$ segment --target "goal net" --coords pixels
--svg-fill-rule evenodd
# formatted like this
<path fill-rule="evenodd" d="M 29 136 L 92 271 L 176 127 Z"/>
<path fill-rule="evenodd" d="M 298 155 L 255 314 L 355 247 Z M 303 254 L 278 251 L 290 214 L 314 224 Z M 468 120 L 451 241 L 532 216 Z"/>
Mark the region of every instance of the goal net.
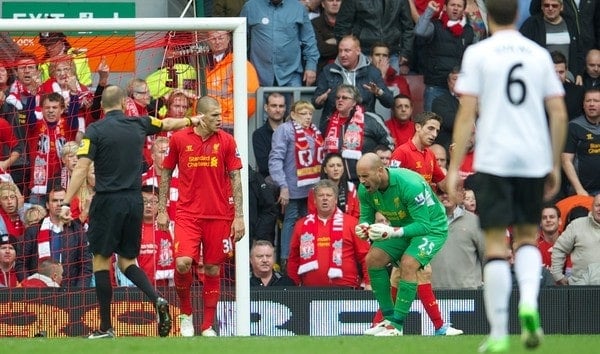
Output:
<path fill-rule="evenodd" d="M 1 161 L 7 159 L 13 146 L 21 146 L 24 153 L 5 171 L 0 163 L 0 180 L 14 182 L 26 200 L 46 205 L 43 197 L 58 184 L 65 184 L 69 175 L 69 141 L 79 141 L 87 126 L 102 118 L 97 88 L 108 84 L 117 85 L 129 91 L 132 104 L 127 107 L 129 115 L 144 115 L 146 111 L 158 117 L 193 114 L 197 97 L 208 95 L 216 97 L 222 105 L 224 127 L 233 132 L 244 165 L 248 167 L 248 114 L 252 112 L 254 102 L 247 89 L 246 60 L 246 24 L 244 18 L 153 18 L 115 19 L 63 19 L 21 20 L 3 19 L 0 23 L 0 87 L 1 119 L 13 135 L 16 144 L 2 141 Z M 86 243 L 69 243 L 66 238 L 78 236 L 64 235 L 60 260 L 65 271 L 61 288 L 38 288 L 2 287 L 10 282 L 10 271 L 0 271 L 0 336 L 39 336 L 58 337 L 84 335 L 96 328 L 99 319 L 89 257 L 86 253 Z M 248 235 L 234 246 L 229 262 L 222 267 L 222 289 L 214 328 L 222 335 L 250 335 Z M 155 336 L 156 330 L 154 308 L 137 288 L 128 286 L 127 278 L 113 271 L 114 288 L 112 318 L 117 336 Z M 33 212 L 12 219 L 3 201 L 3 217 L 8 229 L 0 231 L 16 236 L 16 277 L 21 281 L 42 270 L 43 250 L 39 245 L 44 236 L 36 236 L 25 246 L 25 235 L 30 227 L 45 230 Z M 179 314 L 178 301 L 173 285 L 173 266 L 172 240 L 156 238 L 143 242 L 141 255 L 153 271 L 152 280 L 171 305 L 174 319 Z M 55 139 L 37 142 L 40 133 L 35 127 L 45 116 L 40 100 L 53 92 L 65 97 L 64 123 L 56 125 Z M 202 274 L 198 271 L 192 293 L 196 333 L 200 332 L 202 317 Z M 211 50 L 229 39 L 233 60 L 229 66 L 216 69 Z M 70 97 L 76 89 L 81 106 L 76 115 L 72 115 Z M 151 147 L 155 140 L 149 137 L 146 165 L 150 171 L 153 161 Z M 248 196 L 248 172 L 245 167 L 242 171 L 243 195 Z M 188 104 L 177 114 L 175 97 L 180 97 Z M 78 204 L 85 215 L 87 197 L 83 193 Z M 175 320 L 171 335 L 179 336 L 179 323 Z M 47 168 L 41 172 L 35 159 L 43 159 Z M 52 200 L 48 200 L 48 216 L 53 215 Z M 248 205 L 245 197 L 244 213 L 247 225 Z M 62 77 L 65 72 L 70 72 L 75 79 Z M 5 196 L 3 188 L 0 181 L 0 197 Z M 34 97 L 34 105 L 23 97 Z M 26 58 L 34 58 L 33 65 Z"/>

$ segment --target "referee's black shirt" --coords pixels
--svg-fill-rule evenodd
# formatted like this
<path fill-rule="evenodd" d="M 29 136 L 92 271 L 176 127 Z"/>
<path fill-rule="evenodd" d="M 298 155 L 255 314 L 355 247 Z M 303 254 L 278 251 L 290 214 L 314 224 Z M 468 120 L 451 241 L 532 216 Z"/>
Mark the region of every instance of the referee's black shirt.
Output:
<path fill-rule="evenodd" d="M 141 190 L 141 179 L 143 164 L 143 152 L 146 142 L 146 136 L 155 134 L 161 131 L 162 122 L 156 118 L 144 117 L 127 117 L 121 110 L 109 111 L 102 120 L 95 122 L 86 128 L 85 136 L 77 153 L 79 157 L 87 157 L 94 161 L 96 181 L 95 190 L 99 193 L 115 192 L 127 190 L 136 191 Z"/>

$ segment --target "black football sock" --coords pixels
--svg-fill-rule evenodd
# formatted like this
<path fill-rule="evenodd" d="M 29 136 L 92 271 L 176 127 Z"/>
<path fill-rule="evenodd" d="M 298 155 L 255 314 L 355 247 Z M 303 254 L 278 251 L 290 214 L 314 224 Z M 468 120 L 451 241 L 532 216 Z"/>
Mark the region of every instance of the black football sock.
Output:
<path fill-rule="evenodd" d="M 109 271 L 107 270 L 103 270 L 94 272 L 95 280 L 95 286 L 98 304 L 99 304 L 100 318 L 100 330 L 105 332 L 112 327 L 111 318 L 112 284 L 111 286 Z"/>
<path fill-rule="evenodd" d="M 136 265 L 132 264 L 126 269 L 124 273 L 126 277 L 131 280 L 154 304 L 158 298 L 158 294 L 150 282 L 146 274 Z"/>

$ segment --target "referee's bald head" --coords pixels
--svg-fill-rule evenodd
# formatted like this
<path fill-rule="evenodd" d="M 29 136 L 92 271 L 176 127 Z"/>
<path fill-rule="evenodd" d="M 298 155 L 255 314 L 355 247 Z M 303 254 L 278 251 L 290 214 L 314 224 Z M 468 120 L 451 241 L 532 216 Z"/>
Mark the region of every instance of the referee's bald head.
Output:
<path fill-rule="evenodd" d="M 118 86 L 114 85 L 110 85 L 105 88 L 102 94 L 101 101 L 101 105 L 104 111 L 106 112 L 114 110 L 124 110 L 124 101 L 126 98 L 126 94 L 124 90 Z"/>

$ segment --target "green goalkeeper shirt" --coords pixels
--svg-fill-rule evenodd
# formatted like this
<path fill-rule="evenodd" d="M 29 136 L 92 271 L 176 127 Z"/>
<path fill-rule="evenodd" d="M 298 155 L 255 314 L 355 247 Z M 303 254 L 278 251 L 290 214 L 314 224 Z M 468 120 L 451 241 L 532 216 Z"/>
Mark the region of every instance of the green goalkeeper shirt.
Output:
<path fill-rule="evenodd" d="M 363 185 L 359 185 L 358 192 L 360 203 L 360 223 L 374 224 L 375 220 L 375 213 L 380 212 L 388 219 L 392 227 L 404 227 L 404 237 L 425 236 L 434 234 L 447 236 L 448 225 L 444 206 L 435 195 L 431 187 L 419 173 L 403 168 L 387 169 L 389 177 L 389 187 L 384 191 L 378 190 L 372 194 L 367 191 Z"/>

